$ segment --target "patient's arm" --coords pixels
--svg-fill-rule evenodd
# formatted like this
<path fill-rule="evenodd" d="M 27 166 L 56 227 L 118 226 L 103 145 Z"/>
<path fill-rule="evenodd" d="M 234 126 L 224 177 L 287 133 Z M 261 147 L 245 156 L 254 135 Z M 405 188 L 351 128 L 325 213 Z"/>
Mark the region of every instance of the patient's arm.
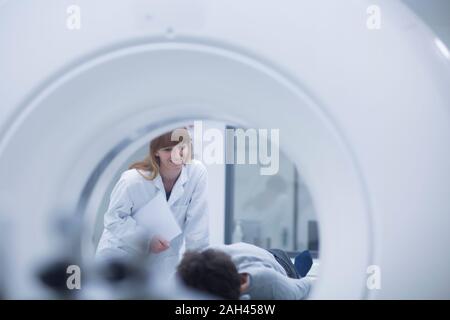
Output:
<path fill-rule="evenodd" d="M 312 280 L 308 278 L 294 279 L 287 277 L 272 269 L 266 268 L 258 268 L 258 270 L 253 270 L 250 285 L 251 288 L 249 292 L 251 299 L 265 299 L 288 300 L 298 300 L 306 298 L 310 291 L 312 284 Z"/>

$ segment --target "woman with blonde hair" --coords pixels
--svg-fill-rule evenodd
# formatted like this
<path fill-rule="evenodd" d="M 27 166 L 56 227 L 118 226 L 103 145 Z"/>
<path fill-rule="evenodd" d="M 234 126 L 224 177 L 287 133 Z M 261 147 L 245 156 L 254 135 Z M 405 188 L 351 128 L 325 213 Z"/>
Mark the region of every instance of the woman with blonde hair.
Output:
<path fill-rule="evenodd" d="M 129 169 L 122 173 L 111 194 L 109 206 L 104 218 L 104 230 L 97 249 L 97 256 L 108 257 L 147 254 L 154 255 L 157 260 L 165 260 L 165 268 L 169 265 L 175 268 L 178 262 L 181 249 L 184 241 L 187 249 L 203 249 L 209 244 L 208 221 L 208 210 L 206 193 L 207 189 L 207 170 L 201 162 L 191 159 L 192 150 L 189 133 L 183 128 L 168 132 L 152 140 L 149 146 L 149 153 L 145 159 L 130 165 Z M 181 229 L 182 233 L 171 241 L 155 235 L 148 235 L 148 231 L 138 224 L 134 218 L 134 213 L 152 200 L 159 193 L 163 193 L 173 214 Z"/>

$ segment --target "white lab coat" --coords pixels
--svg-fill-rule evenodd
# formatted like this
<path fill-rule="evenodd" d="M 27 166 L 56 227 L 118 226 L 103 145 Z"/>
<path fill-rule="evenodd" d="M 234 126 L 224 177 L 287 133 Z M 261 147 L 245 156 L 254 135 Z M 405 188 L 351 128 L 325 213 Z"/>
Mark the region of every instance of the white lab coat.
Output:
<path fill-rule="evenodd" d="M 135 168 L 122 173 L 111 194 L 109 206 L 104 218 L 104 230 L 99 242 L 96 255 L 100 258 L 117 257 L 123 257 L 136 254 L 147 254 L 150 240 L 152 236 L 143 227 L 138 225 L 133 217 L 136 212 L 156 196 L 157 192 L 165 192 L 160 174 L 152 181 L 143 178 Z M 184 165 L 180 174 L 171 192 L 168 202 L 172 212 L 181 229 L 182 233 L 171 241 L 170 248 L 158 254 L 150 254 L 155 268 L 170 273 L 174 271 L 180 259 L 180 252 L 184 241 L 186 249 L 202 249 L 208 246 L 209 242 L 207 196 L 207 171 L 203 164 L 195 159 L 189 164 Z M 143 170 L 144 175 L 150 173 Z"/>

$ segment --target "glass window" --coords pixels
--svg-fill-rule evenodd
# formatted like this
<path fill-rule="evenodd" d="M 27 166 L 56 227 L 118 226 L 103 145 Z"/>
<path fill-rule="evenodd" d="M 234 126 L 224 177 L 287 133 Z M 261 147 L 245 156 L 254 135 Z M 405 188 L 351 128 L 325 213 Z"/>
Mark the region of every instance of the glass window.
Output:
<path fill-rule="evenodd" d="M 313 254 L 317 255 L 319 245 L 317 220 L 313 204 L 307 187 L 299 175 L 293 163 L 280 151 L 279 162 L 279 171 L 273 175 L 261 175 L 259 164 L 231 164 L 226 167 L 226 196 L 227 200 L 226 215 L 226 243 L 244 242 L 251 243 L 264 248 L 280 248 L 293 254 L 308 248 Z M 247 140 L 245 147 L 246 154 L 258 147 L 250 145 Z M 235 140 L 231 147 L 236 152 L 237 144 Z M 227 146 L 230 147 L 230 141 L 227 141 Z"/>

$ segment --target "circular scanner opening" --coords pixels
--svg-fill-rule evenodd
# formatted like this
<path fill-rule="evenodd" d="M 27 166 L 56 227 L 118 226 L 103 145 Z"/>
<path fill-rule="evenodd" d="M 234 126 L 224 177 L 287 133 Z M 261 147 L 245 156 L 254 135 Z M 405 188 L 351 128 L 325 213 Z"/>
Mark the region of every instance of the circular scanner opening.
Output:
<path fill-rule="evenodd" d="M 308 188 L 320 225 L 320 278 L 313 291 L 312 298 L 360 298 L 366 295 L 366 270 L 371 258 L 370 220 L 364 186 L 351 150 L 332 119 L 324 113 L 319 103 L 310 97 L 307 88 L 275 65 L 243 52 L 223 46 L 173 42 L 175 43 L 143 43 L 125 46 L 114 51 L 102 53 L 72 68 L 70 72 L 61 75 L 25 106 L 27 115 L 14 124 L 6 149 L 19 144 L 23 149 L 36 150 L 36 160 L 14 178 L 18 181 L 26 181 L 26 175 L 37 171 L 50 161 L 56 164 L 44 188 L 33 181 L 22 185 L 22 192 L 34 192 L 34 196 L 43 200 L 34 203 L 34 208 L 23 202 L 17 209 L 24 213 L 33 209 L 37 222 L 33 226 L 21 225 L 25 233 L 30 227 L 37 234 L 36 249 L 30 254 L 26 243 L 19 242 L 17 246 L 22 273 L 30 274 L 33 264 L 52 244 L 46 232 L 48 221 L 57 218 L 50 213 L 61 207 L 75 211 L 84 206 L 89 213 L 94 203 L 101 203 L 104 193 L 92 191 L 98 188 L 106 191 L 115 173 L 146 141 L 175 125 L 198 119 L 218 120 L 234 126 L 261 129 L 280 129 L 280 148 L 299 170 L 301 179 Z M 353 252 L 352 260 L 341 259 L 342 252 Z M 23 163 L 15 159 L 12 170 L 22 168 Z M 29 139 L 34 133 L 40 140 Z M 55 131 L 71 135 L 54 135 Z M 44 130 L 41 123 L 47 124 Z"/>
<path fill-rule="evenodd" d="M 267 249 L 277 248 L 287 252 L 292 260 L 302 251 L 309 250 L 314 258 L 314 263 L 307 277 L 314 280 L 318 279 L 319 261 L 319 235 L 317 215 L 307 186 L 296 166 L 283 151 L 279 149 L 280 129 L 274 128 L 243 128 L 242 125 L 210 120 L 197 120 L 178 123 L 175 127 L 158 127 L 156 131 L 181 127 L 188 128 L 192 140 L 194 159 L 202 161 L 208 172 L 209 187 L 207 191 L 210 217 L 209 222 L 210 246 L 243 242 Z M 148 126 L 134 134 L 122 141 L 103 159 L 101 164 L 92 175 L 96 181 L 91 180 L 85 191 L 86 197 L 82 197 L 78 212 L 85 212 L 82 230 L 82 245 L 81 252 L 85 264 L 91 264 L 104 229 L 104 216 L 108 209 L 111 193 L 121 174 L 128 169 L 130 165 L 145 158 L 148 154 L 150 140 L 156 136 L 152 126 Z"/>

